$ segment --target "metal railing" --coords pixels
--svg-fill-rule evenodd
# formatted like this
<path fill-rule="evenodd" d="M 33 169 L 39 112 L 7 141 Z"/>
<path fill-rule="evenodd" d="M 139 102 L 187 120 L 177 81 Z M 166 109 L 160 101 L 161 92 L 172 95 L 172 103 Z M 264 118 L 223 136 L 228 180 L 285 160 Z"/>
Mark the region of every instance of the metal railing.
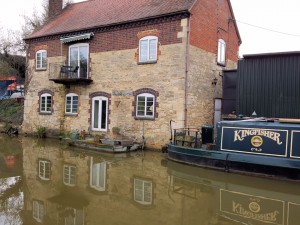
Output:
<path fill-rule="evenodd" d="M 201 142 L 201 133 L 199 129 L 191 128 L 182 128 L 180 129 L 174 129 L 173 142 L 174 145 L 190 147 L 194 148 L 198 148 L 201 147 L 202 143 Z"/>
<path fill-rule="evenodd" d="M 78 79 L 88 79 L 87 74 L 86 68 L 81 68 L 78 66 L 74 67 L 72 66 L 68 66 L 58 63 L 52 63 L 50 64 L 49 65 L 49 79 L 63 79 L 67 80 Z"/>

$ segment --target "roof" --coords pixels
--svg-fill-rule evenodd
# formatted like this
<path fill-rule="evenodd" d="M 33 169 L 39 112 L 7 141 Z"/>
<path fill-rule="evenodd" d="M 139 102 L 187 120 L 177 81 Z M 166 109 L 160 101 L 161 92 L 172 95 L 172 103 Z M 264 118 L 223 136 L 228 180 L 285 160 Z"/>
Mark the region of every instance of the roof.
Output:
<path fill-rule="evenodd" d="M 247 54 L 243 55 L 243 58 L 253 58 L 264 57 L 281 56 L 289 56 L 300 55 L 300 51 L 289 51 L 287 52 L 277 52 L 263 53 L 251 54 Z"/>
<path fill-rule="evenodd" d="M 16 80 L 16 76 L 11 76 L 7 75 L 9 76 L 4 75 L 0 75 L 0 81 L 5 81 L 9 80 L 14 81 Z"/>
<path fill-rule="evenodd" d="M 27 39 L 29 39 L 53 35 L 57 35 L 65 33 L 102 27 L 124 23 L 159 17 L 165 15 L 170 15 L 182 12 L 188 12 L 189 10 L 197 0 L 89 0 L 89 1 L 71 4 L 62 10 L 60 15 L 37 31 L 30 35 Z"/>

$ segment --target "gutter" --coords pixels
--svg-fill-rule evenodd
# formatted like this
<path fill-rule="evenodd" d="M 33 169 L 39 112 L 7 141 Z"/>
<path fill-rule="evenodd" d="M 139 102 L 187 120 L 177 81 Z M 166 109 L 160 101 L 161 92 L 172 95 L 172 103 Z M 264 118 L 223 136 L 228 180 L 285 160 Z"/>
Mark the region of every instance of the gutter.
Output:
<path fill-rule="evenodd" d="M 188 79 L 189 71 L 190 59 L 189 55 L 190 49 L 190 45 L 189 41 L 190 35 L 190 17 L 187 18 L 188 22 L 187 27 L 186 41 L 186 45 L 185 62 L 185 89 L 184 106 L 184 127 L 187 127 L 187 115 L 188 107 L 187 109 L 188 97 L 188 90 L 189 86 Z"/>

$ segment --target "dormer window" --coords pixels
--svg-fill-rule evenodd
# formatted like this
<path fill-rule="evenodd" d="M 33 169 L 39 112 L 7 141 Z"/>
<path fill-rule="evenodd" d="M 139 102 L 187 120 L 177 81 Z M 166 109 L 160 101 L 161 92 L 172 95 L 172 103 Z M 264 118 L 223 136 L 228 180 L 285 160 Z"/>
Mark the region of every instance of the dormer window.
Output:
<path fill-rule="evenodd" d="M 40 50 L 36 52 L 36 69 L 39 70 L 45 70 L 47 67 L 47 51 L 45 50 Z"/>
<path fill-rule="evenodd" d="M 224 40 L 223 39 L 219 39 L 218 42 L 218 48 L 217 63 L 222 66 L 225 66 L 226 64 L 226 44 Z"/>
<path fill-rule="evenodd" d="M 141 38 L 139 42 L 139 62 L 142 63 L 156 62 L 157 60 L 157 52 L 158 38 L 155 36 L 148 36 Z"/>

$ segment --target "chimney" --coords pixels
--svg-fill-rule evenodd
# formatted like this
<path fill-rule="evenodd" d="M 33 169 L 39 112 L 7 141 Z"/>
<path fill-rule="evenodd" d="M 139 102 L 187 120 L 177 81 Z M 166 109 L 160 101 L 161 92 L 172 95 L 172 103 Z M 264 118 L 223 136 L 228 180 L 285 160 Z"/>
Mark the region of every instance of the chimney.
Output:
<path fill-rule="evenodd" d="M 62 11 L 63 7 L 63 0 L 49 0 L 48 17 L 49 19 L 53 19 L 55 17 Z"/>

